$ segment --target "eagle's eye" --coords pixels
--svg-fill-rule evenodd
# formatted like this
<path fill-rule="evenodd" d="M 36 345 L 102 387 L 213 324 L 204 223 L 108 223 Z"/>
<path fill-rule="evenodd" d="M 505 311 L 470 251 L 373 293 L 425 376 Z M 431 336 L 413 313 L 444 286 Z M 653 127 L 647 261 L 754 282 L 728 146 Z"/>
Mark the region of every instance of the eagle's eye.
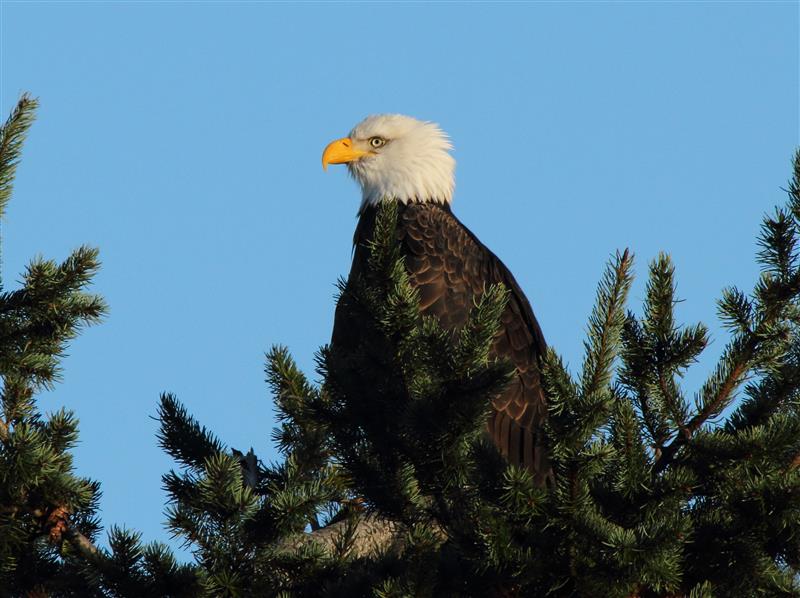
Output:
<path fill-rule="evenodd" d="M 373 137 L 369 139 L 369 143 L 371 147 L 376 149 L 381 147 L 386 144 L 386 140 L 382 138 L 378 137 Z"/>

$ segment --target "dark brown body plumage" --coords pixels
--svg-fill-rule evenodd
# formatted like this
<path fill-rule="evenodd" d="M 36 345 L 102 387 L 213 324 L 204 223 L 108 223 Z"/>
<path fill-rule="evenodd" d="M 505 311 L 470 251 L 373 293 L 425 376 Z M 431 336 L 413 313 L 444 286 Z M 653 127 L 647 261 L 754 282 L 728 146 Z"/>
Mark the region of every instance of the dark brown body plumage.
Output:
<path fill-rule="evenodd" d="M 423 314 L 436 316 L 445 328 L 457 329 L 465 323 L 476 298 L 491 284 L 502 283 L 510 292 L 509 300 L 501 318 L 501 330 L 494 342 L 491 356 L 509 359 L 516 368 L 516 374 L 503 393 L 493 400 L 493 411 L 487 424 L 488 432 L 504 456 L 512 462 L 524 466 L 534 474 L 537 483 L 542 484 L 549 475 L 546 455 L 541 440 L 540 426 L 546 415 L 545 399 L 541 388 L 538 361 L 546 347 L 544 338 L 527 299 L 506 266 L 466 228 L 452 213 L 449 206 L 435 203 L 410 202 L 398 208 L 398 236 L 412 284 L 419 290 L 420 307 Z M 355 245 L 351 277 L 365 269 L 368 256 L 366 244 L 372 237 L 377 207 L 367 207 L 362 211 L 354 238 Z M 342 322 L 341 315 L 337 313 L 333 335 L 333 344 L 337 344 L 337 336 L 352 334 L 353 322 Z"/>

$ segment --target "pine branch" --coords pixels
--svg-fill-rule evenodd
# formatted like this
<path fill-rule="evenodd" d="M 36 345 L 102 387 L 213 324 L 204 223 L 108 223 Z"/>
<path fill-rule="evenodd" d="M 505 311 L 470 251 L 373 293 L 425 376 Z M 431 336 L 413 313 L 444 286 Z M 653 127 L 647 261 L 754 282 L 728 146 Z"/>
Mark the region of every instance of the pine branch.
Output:
<path fill-rule="evenodd" d="M 173 457 L 185 466 L 197 471 L 202 470 L 207 460 L 223 452 L 225 448 L 221 442 L 209 431 L 188 414 L 187 410 L 177 399 L 174 395 L 166 393 L 161 396 L 157 419 L 161 422 L 157 436 L 159 445 Z"/>
<path fill-rule="evenodd" d="M 486 366 L 492 341 L 500 329 L 500 317 L 508 302 L 509 292 L 503 285 L 493 285 L 486 289 L 477 301 L 468 321 L 459 332 L 453 354 L 453 361 L 457 364 L 466 366 L 462 371 L 458 371 L 459 375 L 468 376 L 472 371 Z"/>
<path fill-rule="evenodd" d="M 42 530 L 51 544 L 57 547 L 61 545 L 62 541 L 66 540 L 85 557 L 97 555 L 99 551 L 92 541 L 81 532 L 70 519 L 68 512 L 63 508 L 58 508 L 49 512 L 41 507 L 27 507 L 28 497 L 19 502 L 24 506 L 15 505 L 11 506 L 0 505 L 0 515 L 18 516 L 23 512 L 29 515 L 35 520 L 41 523 Z"/>
<path fill-rule="evenodd" d="M 653 404 L 655 398 L 650 396 L 651 358 L 648 341 L 643 327 L 633 313 L 628 312 L 622 335 L 623 344 L 622 359 L 622 367 L 619 374 L 619 383 L 633 394 L 632 398 L 639 410 L 646 430 L 652 442 L 653 448 L 659 455 L 669 435 L 669 428 L 661 412 L 661 406 Z"/>
<path fill-rule="evenodd" d="M 730 402 L 734 393 L 744 380 L 750 369 L 755 352 L 758 347 L 758 340 L 755 334 L 746 339 L 737 338 L 728 345 L 713 374 L 701 391 L 701 407 L 672 441 L 662 451 L 653 468 L 654 474 L 658 474 L 671 464 L 679 450 L 687 444 L 706 421 L 720 413 Z"/>
<path fill-rule="evenodd" d="M 586 346 L 586 354 L 583 367 L 583 379 L 581 392 L 587 398 L 595 395 L 610 381 L 613 362 L 616 357 L 625 316 L 624 305 L 632 280 L 631 270 L 633 262 L 633 257 L 626 248 L 621 255 L 617 252 L 613 266 L 609 266 L 598 288 L 596 305 L 590 317 L 589 328 L 590 341 Z"/>
<path fill-rule="evenodd" d="M 735 338 L 728 344 L 714 372 L 701 390 L 698 410 L 679 434 L 662 452 L 654 467 L 654 473 L 660 473 L 671 463 L 678 451 L 690 441 L 695 433 L 710 419 L 722 412 L 730 403 L 737 388 L 743 383 L 758 357 L 758 353 L 769 340 L 768 331 L 772 322 L 762 321 L 753 333 Z"/>
<path fill-rule="evenodd" d="M 765 218 L 762 225 L 762 230 L 758 240 L 759 250 L 757 260 L 765 267 L 765 271 L 772 273 L 784 279 L 788 279 L 796 268 L 797 256 L 796 252 L 797 236 L 797 226 L 795 221 L 785 209 L 777 208 L 773 217 Z"/>
<path fill-rule="evenodd" d="M 684 432 L 684 437 L 688 439 L 702 425 L 710 418 L 716 416 L 728 405 L 733 394 L 743 381 L 749 370 L 759 344 L 759 339 L 753 336 L 747 339 L 734 339 L 726 349 L 715 372 L 701 390 L 701 409 L 691 418 Z"/>
<path fill-rule="evenodd" d="M 674 320 L 674 307 L 677 302 L 675 298 L 674 267 L 667 254 L 661 253 L 650 265 L 650 275 L 647 286 L 643 321 L 644 335 L 647 340 L 646 347 L 651 363 L 653 379 L 649 385 L 657 400 L 658 411 L 663 413 L 680 432 L 686 428 L 687 408 L 682 394 L 674 379 L 675 374 L 679 368 L 685 367 L 706 345 L 705 327 L 699 326 L 678 336 Z"/>
<path fill-rule="evenodd" d="M 12 193 L 14 179 L 20 159 L 22 147 L 29 129 L 35 118 L 35 113 L 38 106 L 38 100 L 25 93 L 19 99 L 17 105 L 10 116 L 0 130 L 0 220 L 4 216 L 5 210 Z"/>
<path fill-rule="evenodd" d="M 754 291 L 754 304 L 735 288 L 724 291 L 719 307 L 723 320 L 738 333 L 728 344 L 714 371 L 699 393 L 697 412 L 661 454 L 655 463 L 654 474 L 660 473 L 672 462 L 680 449 L 687 445 L 697 431 L 710 419 L 720 414 L 731 402 L 736 391 L 752 371 L 758 368 L 780 369 L 778 361 L 786 351 L 790 334 L 785 322 L 792 312 L 794 303 L 800 293 L 800 270 L 797 266 L 796 248 L 797 244 L 798 189 L 800 168 L 800 151 L 796 156 L 794 177 L 790 185 L 790 207 L 795 218 L 790 218 L 787 210 L 777 209 L 774 216 L 764 218 L 759 243 L 758 261 L 763 265 L 762 275 Z"/>
<path fill-rule="evenodd" d="M 285 347 L 275 346 L 268 352 L 265 372 L 274 397 L 277 419 L 281 423 L 281 427 L 273 431 L 273 439 L 285 455 L 302 454 L 302 462 L 312 470 L 319 467 L 327 459 L 327 430 L 318 420 L 315 413 L 324 401 L 317 389 L 310 384 Z"/>
<path fill-rule="evenodd" d="M 571 376 L 556 353 L 549 348 L 542 362 L 542 382 L 548 401 L 549 416 L 545 423 L 549 449 L 558 469 L 558 461 L 563 459 L 570 472 L 569 476 L 576 476 L 577 459 L 599 427 L 607 418 L 614 399 L 610 386 L 613 364 L 618 355 L 625 319 L 624 306 L 632 279 L 632 257 L 626 249 L 622 254 L 617 253 L 612 263 L 608 265 L 598 288 L 596 302 L 589 319 L 589 338 L 585 343 L 585 352 L 580 385 L 576 385 Z"/>
<path fill-rule="evenodd" d="M 797 149 L 792 162 L 793 169 L 792 178 L 790 179 L 788 191 L 789 195 L 789 207 L 796 221 L 800 223 L 800 149 Z"/>
<path fill-rule="evenodd" d="M 751 325 L 753 318 L 753 307 L 752 303 L 745 295 L 745 294 L 735 287 L 731 287 L 723 290 L 722 297 L 718 302 L 718 314 L 724 325 L 736 333 L 748 334 L 751 330 Z"/>

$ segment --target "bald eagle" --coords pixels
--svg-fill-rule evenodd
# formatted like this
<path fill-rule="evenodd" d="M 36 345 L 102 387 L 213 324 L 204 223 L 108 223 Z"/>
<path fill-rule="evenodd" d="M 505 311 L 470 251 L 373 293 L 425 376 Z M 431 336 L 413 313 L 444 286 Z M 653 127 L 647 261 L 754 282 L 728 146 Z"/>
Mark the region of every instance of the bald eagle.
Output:
<path fill-rule="evenodd" d="M 494 340 L 491 357 L 508 359 L 516 368 L 515 376 L 502 393 L 493 399 L 487 431 L 500 451 L 509 461 L 530 470 L 540 485 L 550 476 L 540 428 L 546 413 L 545 398 L 541 387 L 538 363 L 547 346 L 529 302 L 509 270 L 453 213 L 450 206 L 453 195 L 455 161 L 449 153 L 452 147 L 448 137 L 436 124 L 396 114 L 370 116 L 354 127 L 349 136 L 331 142 L 322 154 L 323 169 L 330 164 L 345 164 L 362 189 L 362 199 L 355 236 L 351 278 L 365 271 L 369 253 L 367 242 L 372 238 L 378 206 L 383 201 L 398 201 L 398 237 L 411 282 L 419 292 L 421 313 L 437 317 L 444 328 L 457 329 L 464 324 L 475 301 L 490 284 L 502 283 L 509 291 L 509 299 L 501 318 L 501 329 Z M 358 322 L 346 321 L 347 317 L 339 309 L 335 319 L 331 345 L 349 342 L 358 331 Z"/>

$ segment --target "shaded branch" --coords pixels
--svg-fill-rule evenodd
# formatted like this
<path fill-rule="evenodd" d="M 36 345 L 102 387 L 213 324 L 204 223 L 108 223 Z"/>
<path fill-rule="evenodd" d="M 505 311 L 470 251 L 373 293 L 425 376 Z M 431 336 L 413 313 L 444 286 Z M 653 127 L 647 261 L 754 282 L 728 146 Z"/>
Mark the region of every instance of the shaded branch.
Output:
<path fill-rule="evenodd" d="M 345 534 L 349 534 L 352 539 L 351 557 L 359 558 L 389 551 L 397 554 L 401 553 L 404 545 L 404 536 L 406 529 L 400 524 L 375 514 L 365 514 L 358 517 L 355 522 L 345 520 L 334 523 L 313 532 L 297 534 L 288 538 L 280 543 L 280 548 L 288 550 L 297 550 L 312 542 L 329 552 L 333 552 L 338 548 L 341 538 Z M 354 529 L 348 530 L 349 525 L 355 525 Z"/>
<path fill-rule="evenodd" d="M 63 536 L 72 546 L 76 548 L 83 557 L 88 559 L 96 556 L 99 552 L 96 546 L 70 523 L 63 532 Z"/>

